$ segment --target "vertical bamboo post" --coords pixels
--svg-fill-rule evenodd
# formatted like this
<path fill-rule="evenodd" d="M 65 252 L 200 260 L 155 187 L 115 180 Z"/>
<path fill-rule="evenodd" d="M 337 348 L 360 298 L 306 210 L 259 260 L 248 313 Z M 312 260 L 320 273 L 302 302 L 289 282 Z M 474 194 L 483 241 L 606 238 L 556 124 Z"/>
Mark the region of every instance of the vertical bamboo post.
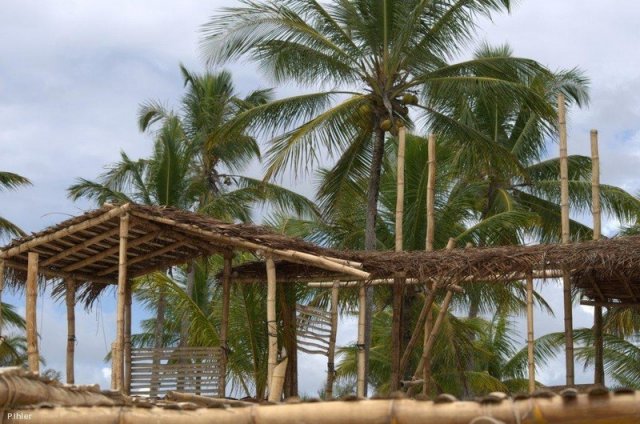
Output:
<path fill-rule="evenodd" d="M 325 392 L 325 398 L 328 400 L 333 398 L 333 388 L 335 377 L 335 353 L 337 332 L 338 316 L 339 282 L 335 281 L 331 290 L 331 326 L 327 359 L 327 382 Z"/>
<path fill-rule="evenodd" d="M 435 189 L 436 167 L 436 140 L 434 134 L 430 134 L 428 138 L 428 171 L 427 182 L 426 205 L 426 228 L 425 251 L 433 251 L 435 232 Z M 430 391 L 431 371 L 431 355 L 427 351 L 426 346 L 433 329 L 433 316 L 431 311 L 426 318 L 424 329 L 423 348 L 423 352 L 427 352 L 423 357 L 423 377 L 424 381 L 423 388 L 423 394 L 428 395 Z M 430 291 L 434 289 L 432 282 L 429 286 Z"/>
<path fill-rule="evenodd" d="M 125 298 L 127 282 L 127 250 L 129 226 L 129 214 L 123 214 L 120 218 L 119 247 L 119 257 L 117 299 L 116 335 L 115 352 L 113 352 L 112 365 L 116 382 L 112 382 L 113 389 L 124 392 L 124 344 L 125 322 Z"/>
<path fill-rule="evenodd" d="M 366 287 L 362 283 L 359 289 L 358 305 L 359 309 L 358 322 L 357 358 L 357 380 L 356 395 L 360 397 L 365 397 L 365 391 L 366 382 L 365 375 L 365 331 L 366 309 Z"/>
<path fill-rule="evenodd" d="M 27 335 L 27 347 L 29 370 L 39 374 L 39 356 L 37 334 L 37 318 L 36 313 L 37 291 L 38 267 L 39 255 L 34 252 L 28 252 L 28 259 L 27 275 L 26 288 L 26 313 Z"/>
<path fill-rule="evenodd" d="M 272 384 L 273 371 L 277 365 L 277 351 L 278 347 L 277 336 L 276 307 L 276 271 L 275 264 L 272 257 L 268 256 L 266 260 L 267 280 L 267 319 L 268 341 L 268 373 L 267 382 L 270 393 L 273 387 Z"/>
<path fill-rule="evenodd" d="M 128 281 L 125 294 L 125 321 L 124 344 L 123 355 L 124 353 L 124 368 L 125 372 L 124 383 L 124 391 L 126 395 L 130 394 L 131 378 L 132 372 L 131 368 L 132 356 L 132 342 L 131 338 L 132 334 L 132 292 L 131 281 Z"/>
<path fill-rule="evenodd" d="M 558 114 L 560 142 L 560 157 L 561 209 L 561 222 L 562 244 L 570 244 L 569 196 L 568 175 L 568 159 L 567 136 L 566 113 L 566 103 L 564 94 L 559 94 L 558 99 Z M 565 358 L 566 362 L 566 386 L 574 386 L 574 357 L 572 303 L 571 294 L 571 282 L 569 270 L 563 267 L 563 288 L 565 344 L 566 346 Z"/>
<path fill-rule="evenodd" d="M 395 391 L 399 388 L 400 378 L 399 373 L 401 350 L 401 324 L 402 302 L 404 283 L 404 278 L 398 277 L 394 279 L 394 284 L 392 289 L 393 295 L 392 325 L 391 338 L 392 353 L 391 362 L 391 376 L 390 387 L 391 391 Z M 403 250 L 403 223 L 404 209 L 405 187 L 405 162 L 406 140 L 406 128 L 400 125 L 398 136 L 397 175 L 397 188 L 395 230 L 395 251 L 399 252 Z"/>
<path fill-rule="evenodd" d="M 592 164 L 592 204 L 593 226 L 593 240 L 599 240 L 601 236 L 601 209 L 600 186 L 600 166 L 598 140 L 598 131 L 594 129 L 590 133 Z M 603 357 L 604 352 L 603 333 L 603 310 L 602 306 L 594 306 L 594 328 L 595 358 L 594 383 L 604 386 L 605 380 Z"/>
<path fill-rule="evenodd" d="M 222 324 L 220 333 L 222 353 L 222 358 L 219 395 L 223 398 L 226 396 L 226 379 L 228 359 L 228 334 L 229 322 L 230 300 L 231 277 L 232 267 L 232 260 L 233 256 L 230 252 L 224 255 L 224 259 L 222 282 L 222 290 L 223 294 L 222 299 Z"/>
<path fill-rule="evenodd" d="M 533 276 L 529 272 L 526 279 L 527 301 L 527 337 L 528 359 L 528 366 L 529 392 L 533 393 L 536 387 L 535 374 L 534 345 L 534 327 L 533 304 Z"/>
<path fill-rule="evenodd" d="M 435 210 L 434 206 L 435 202 L 435 189 L 436 167 L 436 139 L 434 134 L 430 134 L 428 140 L 428 168 L 427 187 L 426 210 L 426 231 L 425 250 L 432 251 L 433 247 L 435 232 Z"/>
<path fill-rule="evenodd" d="M 75 384 L 74 367 L 75 343 L 76 342 L 75 331 L 75 309 L 76 287 L 76 282 L 72 277 L 65 280 L 66 289 L 65 296 L 67 315 L 67 340 L 66 363 L 66 380 L 67 384 Z"/>
<path fill-rule="evenodd" d="M 2 315 L 3 311 L 2 302 L 2 293 L 4 288 L 5 280 L 5 266 L 4 259 L 0 259 L 0 337 L 2 337 L 3 322 Z"/>

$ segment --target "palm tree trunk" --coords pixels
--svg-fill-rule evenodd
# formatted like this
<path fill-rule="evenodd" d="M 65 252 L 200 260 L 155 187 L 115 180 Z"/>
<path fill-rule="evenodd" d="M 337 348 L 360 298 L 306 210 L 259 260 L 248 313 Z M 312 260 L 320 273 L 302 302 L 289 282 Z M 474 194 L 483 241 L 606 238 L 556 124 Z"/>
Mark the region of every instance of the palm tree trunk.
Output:
<path fill-rule="evenodd" d="M 376 128 L 373 152 L 367 196 L 367 207 L 365 227 L 365 250 L 376 250 L 377 245 L 376 228 L 381 171 L 384 152 L 384 145 L 385 131 L 378 128 L 380 124 L 376 122 L 375 126 Z M 369 286 L 366 290 L 365 299 L 366 310 L 365 315 L 365 358 L 364 362 L 365 368 L 365 380 L 366 382 L 369 371 L 369 353 L 371 345 L 372 335 L 373 292 L 373 287 Z M 363 396 L 367 397 L 367 384 L 365 384 Z"/>

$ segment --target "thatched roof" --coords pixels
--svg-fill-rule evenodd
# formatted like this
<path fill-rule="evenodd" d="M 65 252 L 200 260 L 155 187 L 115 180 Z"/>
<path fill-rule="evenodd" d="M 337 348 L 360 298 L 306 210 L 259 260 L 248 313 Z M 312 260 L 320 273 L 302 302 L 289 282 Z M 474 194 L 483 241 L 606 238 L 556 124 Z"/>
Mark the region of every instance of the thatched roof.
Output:
<path fill-rule="evenodd" d="M 108 205 L 62 222 L 39 232 L 15 240 L 0 250 L 0 259 L 4 259 L 13 283 L 24 282 L 28 251 L 38 252 L 39 256 L 40 272 L 49 277 L 73 277 L 80 282 L 90 282 L 113 284 L 117 282 L 119 249 L 119 229 L 120 217 L 124 212 L 130 215 L 130 226 L 128 238 L 128 277 L 132 278 L 187 262 L 195 258 L 234 251 L 267 252 L 293 251 L 318 257 L 331 252 L 299 239 L 278 234 L 267 228 L 255 225 L 224 222 L 207 216 L 173 208 L 127 204 L 119 206 Z"/>
<path fill-rule="evenodd" d="M 403 275 L 408 278 L 433 279 L 443 284 L 453 283 L 460 284 L 477 281 L 504 282 L 524 279 L 528 273 L 533 273 L 536 278 L 557 278 L 563 268 L 569 270 L 574 287 L 581 289 L 584 296 L 598 303 L 621 302 L 625 304 L 640 304 L 640 235 L 603 240 L 574 243 L 567 245 L 553 244 L 457 249 L 429 252 L 423 251 L 401 252 L 382 251 L 370 252 L 342 252 L 341 258 L 361 263 L 364 270 L 370 273 L 373 279 L 385 279 Z M 307 265 L 278 262 L 276 270 L 279 281 L 312 281 L 353 280 L 353 278 Z M 265 280 L 264 265 L 258 262 L 234 267 L 234 276 L 243 280 Z"/>

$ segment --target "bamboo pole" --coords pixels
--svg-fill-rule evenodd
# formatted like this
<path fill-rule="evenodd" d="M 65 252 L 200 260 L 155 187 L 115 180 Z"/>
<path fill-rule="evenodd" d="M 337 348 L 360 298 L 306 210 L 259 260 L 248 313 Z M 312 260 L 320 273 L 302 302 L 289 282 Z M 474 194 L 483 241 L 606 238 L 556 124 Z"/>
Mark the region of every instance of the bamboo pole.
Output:
<path fill-rule="evenodd" d="M 561 209 L 561 222 L 562 244 L 570 244 L 569 196 L 568 175 L 568 157 L 565 95 L 559 93 L 558 100 L 558 114 L 560 141 L 560 157 Z M 573 334 L 573 325 L 570 272 L 566 269 L 563 269 L 563 288 L 565 344 L 566 346 L 565 358 L 566 366 L 566 386 L 574 386 L 574 357 Z"/>
<path fill-rule="evenodd" d="M 5 282 L 5 263 L 4 259 L 0 259 L 0 339 L 2 336 L 3 322 L 3 318 L 2 293 L 4 288 Z"/>
<path fill-rule="evenodd" d="M 598 131 L 594 129 L 590 134 L 592 163 L 592 204 L 593 226 L 593 239 L 598 241 L 601 237 L 601 216 L 600 171 L 600 166 L 598 142 Z M 603 357 L 604 352 L 603 331 L 603 311 L 602 306 L 594 306 L 594 332 L 595 356 L 594 383 L 604 386 L 605 382 L 604 364 Z"/>
<path fill-rule="evenodd" d="M 394 283 L 392 291 L 393 296 L 391 342 L 392 349 L 391 362 L 391 373 L 390 390 L 394 391 L 398 390 L 400 381 L 399 371 L 402 345 L 401 327 L 402 302 L 405 279 L 399 277 L 394 279 Z M 397 186 L 395 232 L 395 251 L 399 252 L 403 251 L 403 225 L 404 209 L 405 187 L 405 161 L 406 139 L 406 127 L 400 126 L 398 132 L 397 179 Z"/>
<path fill-rule="evenodd" d="M 120 218 L 119 251 L 119 263 L 118 278 L 117 301 L 116 334 L 115 351 L 112 355 L 112 367 L 114 371 L 115 382 L 112 382 L 112 389 L 124 392 L 123 382 L 124 380 L 124 343 L 125 321 L 125 298 L 127 282 L 127 254 L 129 226 L 129 214 L 124 213 Z"/>
<path fill-rule="evenodd" d="M 39 374 L 39 366 L 40 360 L 39 355 L 37 335 L 37 320 L 36 309 L 37 295 L 38 267 L 39 255 L 34 252 L 28 252 L 28 266 L 26 286 L 26 314 L 27 336 L 27 349 L 29 370 Z"/>
<path fill-rule="evenodd" d="M 436 167 L 436 148 L 435 144 L 436 140 L 434 134 L 430 134 L 428 140 L 428 172 L 427 185 L 426 208 L 426 230 L 425 251 L 433 251 L 435 232 L 435 189 Z M 424 381 L 423 388 L 423 393 L 426 397 L 430 392 L 431 370 L 431 356 L 426 347 L 430 336 L 433 330 L 433 316 L 430 311 L 426 318 L 424 329 L 423 344 L 423 350 L 426 354 L 423 355 L 423 377 Z M 429 288 L 432 292 L 434 288 L 433 281 L 429 284 Z"/>
<path fill-rule="evenodd" d="M 124 361 L 125 373 L 124 384 L 125 394 L 130 395 L 131 383 L 132 371 L 131 367 L 132 363 L 132 342 L 131 338 L 132 334 L 132 292 L 131 281 L 129 281 L 126 288 L 125 303 L 125 321 L 124 344 Z"/>
<path fill-rule="evenodd" d="M 327 358 L 327 382 L 325 392 L 325 397 L 327 400 L 333 398 L 333 388 L 335 377 L 335 354 L 338 319 L 338 311 L 339 289 L 337 281 L 331 289 L 331 329 L 329 339 L 329 344 Z"/>
<path fill-rule="evenodd" d="M 282 398 L 283 389 L 286 375 L 286 371 L 288 363 L 288 358 L 284 356 L 284 359 L 277 364 L 273 371 L 270 386 L 268 398 L 268 402 L 280 402 Z"/>
<path fill-rule="evenodd" d="M 427 191 L 426 206 L 427 212 L 425 250 L 432 251 L 433 247 L 435 232 L 435 210 L 434 206 L 435 202 L 435 189 L 436 167 L 436 140 L 434 134 L 430 134 L 428 141 L 428 168 Z"/>
<path fill-rule="evenodd" d="M 536 388 L 535 371 L 534 346 L 534 327 L 533 304 L 533 277 L 529 274 L 526 281 L 527 297 L 527 337 L 528 359 L 528 374 L 529 384 L 528 386 L 530 394 L 534 392 Z"/>
<path fill-rule="evenodd" d="M 267 289 L 267 319 L 268 341 L 268 375 L 267 382 L 270 394 L 273 388 L 272 383 L 273 374 L 274 370 L 277 365 L 277 351 L 278 347 L 277 334 L 276 309 L 276 271 L 275 264 L 272 257 L 266 257 L 267 280 L 268 284 Z"/>
<path fill-rule="evenodd" d="M 74 368 L 75 350 L 76 337 L 75 334 L 75 311 L 76 289 L 76 281 L 70 278 L 65 280 L 66 289 L 65 293 L 65 297 L 67 313 L 67 340 L 66 363 L 66 380 L 67 384 L 74 384 L 75 382 Z"/>
<path fill-rule="evenodd" d="M 356 395 L 360 397 L 365 397 L 365 391 L 366 380 L 365 371 L 365 332 L 366 310 L 366 288 L 364 284 L 361 284 L 359 291 L 358 304 L 359 311 L 358 318 L 358 330 L 357 353 L 357 380 Z"/>
<path fill-rule="evenodd" d="M 222 288 L 223 292 L 222 301 L 222 323 L 220 336 L 222 351 L 222 360 L 219 387 L 220 397 L 226 397 L 226 378 L 228 359 L 228 336 L 229 322 L 230 300 L 231 279 L 232 263 L 233 254 L 224 254 L 224 260 L 222 282 Z"/>

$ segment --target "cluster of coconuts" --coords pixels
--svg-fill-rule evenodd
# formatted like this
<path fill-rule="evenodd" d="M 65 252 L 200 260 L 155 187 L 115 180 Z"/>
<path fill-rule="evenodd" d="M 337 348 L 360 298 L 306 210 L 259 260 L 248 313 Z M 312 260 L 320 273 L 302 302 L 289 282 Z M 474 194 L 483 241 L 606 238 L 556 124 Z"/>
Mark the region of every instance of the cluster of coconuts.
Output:
<path fill-rule="evenodd" d="M 416 105 L 418 102 L 418 97 L 415 95 L 410 93 L 406 93 L 402 96 L 401 101 L 402 105 L 398 107 L 401 114 L 406 117 L 408 114 L 408 105 Z M 396 130 L 391 119 L 384 119 L 380 124 L 380 129 L 384 131 L 392 131 Z"/>

